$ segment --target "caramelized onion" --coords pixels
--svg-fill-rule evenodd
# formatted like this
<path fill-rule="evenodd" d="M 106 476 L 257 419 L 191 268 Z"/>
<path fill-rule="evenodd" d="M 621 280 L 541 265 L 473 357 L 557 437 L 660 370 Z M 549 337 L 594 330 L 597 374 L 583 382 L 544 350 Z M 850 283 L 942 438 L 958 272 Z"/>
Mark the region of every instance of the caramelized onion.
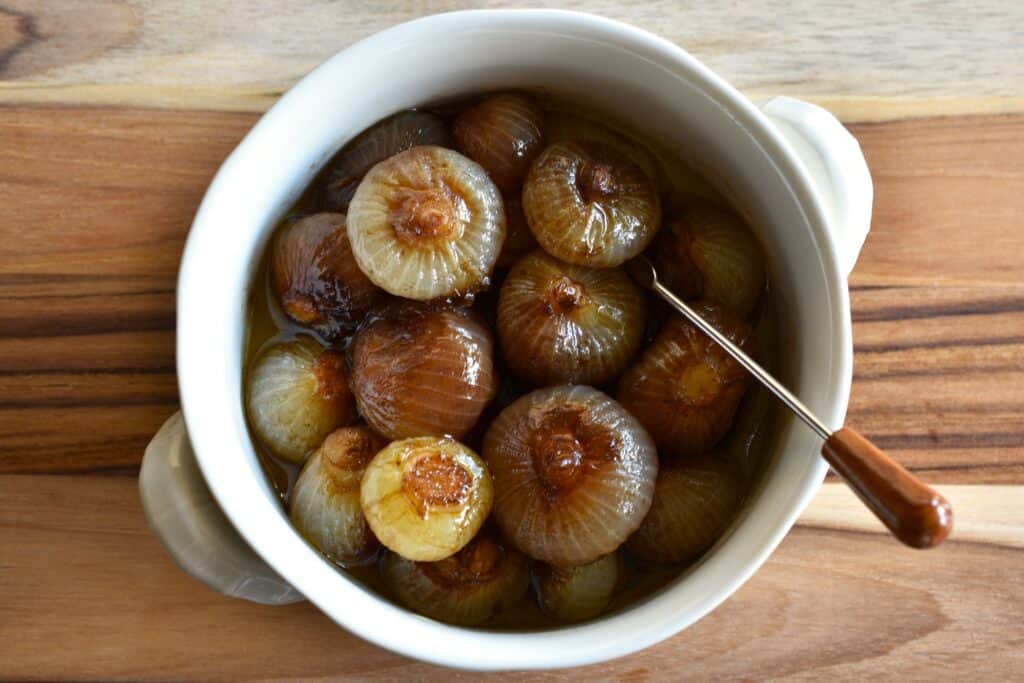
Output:
<path fill-rule="evenodd" d="M 502 191 L 509 192 L 516 190 L 521 184 L 532 161 L 542 149 L 543 139 L 544 111 L 531 97 L 518 94 L 500 94 L 488 98 L 462 112 L 455 120 L 453 130 L 456 145 L 459 151 L 480 164 Z"/>
<path fill-rule="evenodd" d="M 498 613 L 513 606 L 522 598 L 530 583 L 526 557 L 492 532 L 484 529 L 454 556 L 435 562 L 415 562 L 394 554 L 388 555 L 383 562 L 383 574 L 389 586 L 406 606 L 426 616 L 448 623 L 460 625 L 479 625 Z"/>
<path fill-rule="evenodd" d="M 247 379 L 246 404 L 251 426 L 258 437 L 275 456 L 300 464 L 312 449 L 316 448 L 329 433 L 338 427 L 348 424 L 355 419 L 355 408 L 349 385 L 344 355 L 323 348 L 307 336 L 294 341 L 275 345 L 264 352 L 252 363 Z"/>
<path fill-rule="evenodd" d="M 661 220 L 660 202 L 654 184 L 636 164 L 608 148 L 586 143 L 562 142 L 547 147 L 532 165 L 523 188 L 523 206 L 531 231 L 544 250 L 566 262 L 595 267 L 617 266 L 640 253 L 654 237 Z"/>
<path fill-rule="evenodd" d="M 645 324 L 644 298 L 627 275 L 618 269 L 595 269 L 563 263 L 539 250 L 519 260 L 502 285 L 498 309 L 498 330 L 504 357 L 510 369 L 519 377 L 533 386 L 573 383 L 600 385 L 610 381 L 623 370 L 641 343 Z"/>
<path fill-rule="evenodd" d="M 404 306 L 374 322 L 357 334 L 352 347 L 353 389 L 360 414 L 379 433 L 391 439 L 427 435 L 460 438 L 472 428 L 486 405 L 496 394 L 497 380 L 493 364 L 493 342 L 489 331 L 468 312 L 458 309 Z"/>
<path fill-rule="evenodd" d="M 535 568 L 535 575 L 539 605 L 545 613 L 561 621 L 570 622 L 584 621 L 596 617 L 606 609 L 625 574 L 625 569 L 617 553 L 611 553 L 588 564 L 569 568 L 558 568 L 543 564 Z"/>
<path fill-rule="evenodd" d="M 373 166 L 391 156 L 415 146 L 424 145 L 451 146 L 446 124 L 440 117 L 431 113 L 419 111 L 403 111 L 385 119 L 360 134 L 340 151 L 328 167 L 322 198 L 324 208 L 329 211 L 346 211 L 360 181 Z"/>
<path fill-rule="evenodd" d="M 587 142 L 605 147 L 630 160 L 642 169 L 647 177 L 661 186 L 663 173 L 658 160 L 653 152 L 633 139 L 594 119 L 574 112 L 558 111 L 547 112 L 545 123 L 545 138 L 548 144 L 566 141 Z"/>
<path fill-rule="evenodd" d="M 410 560 L 431 562 L 450 557 L 468 543 L 481 527 L 491 508 L 493 497 L 491 478 L 485 465 L 473 451 L 450 438 L 418 437 L 393 442 L 377 454 L 366 469 L 362 479 L 360 497 L 362 510 L 373 532 L 384 546 Z"/>
<path fill-rule="evenodd" d="M 348 238 L 344 214 L 319 213 L 294 221 L 281 229 L 273 243 L 270 262 L 271 282 L 281 308 L 288 317 L 298 324 L 315 330 L 328 340 L 335 341 L 352 331 L 361 318 L 369 311 L 379 290 L 360 270 L 354 258 Z"/>
<path fill-rule="evenodd" d="M 493 475 L 496 495 L 494 515 L 505 536 L 529 556 L 562 568 L 586 564 L 616 549 L 637 527 L 650 506 L 657 466 L 657 454 L 649 436 L 637 420 L 611 398 L 588 386 L 562 386 L 534 391 L 509 406 L 494 420 L 485 437 L 483 453 Z"/>
<path fill-rule="evenodd" d="M 373 283 L 392 294 L 410 299 L 427 300 L 472 292 L 486 285 L 504 241 L 505 217 L 501 194 L 479 164 L 453 151 L 439 147 L 422 146 L 413 148 L 389 158 L 373 167 L 361 181 L 349 207 L 348 232 L 357 264 Z"/>
<path fill-rule="evenodd" d="M 663 456 L 690 457 L 704 453 L 719 441 L 728 430 L 741 399 L 751 382 L 749 374 L 717 344 L 680 316 L 672 316 L 654 341 L 620 379 L 617 399 L 640 420 L 650 433 Z M 702 302 L 694 305 L 694 309 L 706 320 L 749 354 L 757 355 L 757 342 L 749 326 L 717 304 Z"/>
<path fill-rule="evenodd" d="M 694 460 L 666 465 L 659 471 L 652 506 L 641 526 L 630 538 L 627 547 L 637 557 L 648 562 L 666 564 L 693 561 L 706 551 L 722 533 L 737 513 L 744 493 L 742 482 L 732 465 L 724 461 L 719 453 L 694 459 Z"/>
<path fill-rule="evenodd" d="M 290 517 L 297 530 L 330 559 L 347 565 L 363 563 L 373 556 L 377 543 L 362 513 L 359 497 L 360 481 L 368 463 L 385 444 L 382 439 L 364 427 L 345 427 L 332 432 L 308 460 L 294 486 L 289 499 Z"/>
<path fill-rule="evenodd" d="M 737 216 L 727 211 L 707 204 L 696 204 L 683 210 L 664 227 L 651 247 L 651 258 L 663 283 L 684 299 L 705 298 L 716 301 L 741 316 L 749 316 L 765 289 L 765 271 L 763 257 L 757 240 Z"/>

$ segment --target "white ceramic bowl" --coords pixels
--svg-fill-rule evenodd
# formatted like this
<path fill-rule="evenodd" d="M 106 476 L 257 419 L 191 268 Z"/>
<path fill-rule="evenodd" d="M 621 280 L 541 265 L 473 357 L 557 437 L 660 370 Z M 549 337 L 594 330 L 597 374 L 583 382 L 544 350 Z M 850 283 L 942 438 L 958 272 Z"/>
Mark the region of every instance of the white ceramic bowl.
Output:
<path fill-rule="evenodd" d="M 393 112 L 442 98 L 507 88 L 542 89 L 575 99 L 633 125 L 688 158 L 697 159 L 711 177 L 723 179 L 758 228 L 784 321 L 788 385 L 832 427 L 842 424 L 851 378 L 852 351 L 846 277 L 868 232 L 872 184 L 858 146 L 832 116 L 812 105 L 779 97 L 758 108 L 679 47 L 634 27 L 587 14 L 533 10 L 460 12 L 429 17 L 384 31 L 342 51 L 299 82 L 262 118 L 223 165 L 207 191 L 188 238 L 178 285 L 178 373 L 187 439 L 180 416 L 171 419 L 148 449 L 139 481 L 151 526 L 183 568 L 220 591 L 263 602 L 282 603 L 306 597 L 343 627 L 379 645 L 422 660 L 469 669 L 527 669 L 581 665 L 628 654 L 662 640 L 698 620 L 735 591 L 766 559 L 816 492 L 825 473 L 817 437 L 796 422 L 782 421 L 772 464 L 741 517 L 698 565 L 654 596 L 623 611 L 583 625 L 533 632 L 500 632 L 453 627 L 418 616 L 370 592 L 325 561 L 293 529 L 261 471 L 244 422 L 241 382 L 247 299 L 261 253 L 276 223 L 326 162 L 350 137 Z M 209 491 L 195 468 L 189 440 Z"/>

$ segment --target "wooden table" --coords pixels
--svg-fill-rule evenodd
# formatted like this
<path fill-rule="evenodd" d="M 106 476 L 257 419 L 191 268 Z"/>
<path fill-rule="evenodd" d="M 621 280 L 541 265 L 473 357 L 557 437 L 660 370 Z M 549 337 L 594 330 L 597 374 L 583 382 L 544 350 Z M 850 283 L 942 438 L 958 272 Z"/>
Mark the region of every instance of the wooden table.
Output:
<path fill-rule="evenodd" d="M 218 596 L 179 572 L 146 529 L 136 491 L 136 472 L 144 445 L 162 420 L 176 409 L 173 326 L 175 272 L 190 219 L 213 172 L 263 110 L 310 67 L 360 37 L 405 19 L 470 3 L 259 3 L 139 1 L 0 0 L 0 499 L 0 679 L 164 679 L 321 678 L 384 680 L 480 680 L 394 656 L 344 633 L 308 604 L 269 609 Z M 765 567 L 727 603 L 691 629 L 645 652 L 597 667 L 549 674 L 544 680 L 772 679 L 959 678 L 1003 680 L 1024 675 L 1024 113 L 1024 13 L 1021 3 L 841 3 L 814 11 L 797 3 L 763 10 L 730 4 L 660 1 L 639 6 L 606 1 L 562 3 L 633 22 L 680 43 L 750 95 L 791 94 L 827 105 L 848 123 L 865 150 L 877 186 L 873 229 L 851 282 L 856 360 L 850 421 L 947 494 L 958 510 L 957 530 L 943 548 L 924 554 L 899 547 L 833 479 Z"/>

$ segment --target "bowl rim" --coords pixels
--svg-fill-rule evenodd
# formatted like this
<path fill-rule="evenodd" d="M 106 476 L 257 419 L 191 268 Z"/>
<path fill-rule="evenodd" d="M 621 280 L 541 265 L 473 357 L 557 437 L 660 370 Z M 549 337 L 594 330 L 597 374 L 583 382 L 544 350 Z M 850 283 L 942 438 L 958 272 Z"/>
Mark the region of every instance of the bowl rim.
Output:
<path fill-rule="evenodd" d="M 225 472 L 210 454 L 249 438 L 243 425 L 227 437 L 225 424 L 209 419 L 204 409 L 233 402 L 227 394 L 209 390 L 209 362 L 196 361 L 192 339 L 204 301 L 199 253 L 202 233 L 216 228 L 207 217 L 221 200 L 222 186 L 257 138 L 272 130 L 290 104 L 309 96 L 343 61 L 363 58 L 409 32 L 428 31 L 435 33 L 472 29 L 508 30 L 513 16 L 519 31 L 529 22 L 534 32 L 583 31 L 637 54 L 671 71 L 680 72 L 741 124 L 771 160 L 797 200 L 817 245 L 826 283 L 833 336 L 830 367 L 833 401 L 821 417 L 829 425 L 840 425 L 845 414 L 852 377 L 852 338 L 848 294 L 823 201 L 795 152 L 755 105 L 678 45 L 632 25 L 588 13 L 563 10 L 468 10 L 433 15 L 393 26 L 345 48 L 302 78 L 262 117 L 223 164 L 207 190 L 186 241 L 178 281 L 177 366 L 182 409 L 200 468 L 216 500 L 243 538 L 266 561 L 322 611 L 351 632 L 382 647 L 435 664 L 477 670 L 549 668 L 584 665 L 629 654 L 659 642 L 699 620 L 736 591 L 766 561 L 815 494 L 829 467 L 820 457 L 813 460 L 794 487 L 783 519 L 759 545 L 748 549 L 740 569 L 697 602 L 651 622 L 650 608 L 660 597 L 593 622 L 551 630 L 498 632 L 446 625 L 409 612 L 345 577 L 346 610 L 319 593 L 315 587 L 328 578 L 324 571 L 340 574 L 331 566 L 307 561 L 315 552 L 294 533 L 277 547 L 263 531 L 263 522 L 233 492 L 238 472 Z M 221 363 L 238 363 L 225 348 Z"/>

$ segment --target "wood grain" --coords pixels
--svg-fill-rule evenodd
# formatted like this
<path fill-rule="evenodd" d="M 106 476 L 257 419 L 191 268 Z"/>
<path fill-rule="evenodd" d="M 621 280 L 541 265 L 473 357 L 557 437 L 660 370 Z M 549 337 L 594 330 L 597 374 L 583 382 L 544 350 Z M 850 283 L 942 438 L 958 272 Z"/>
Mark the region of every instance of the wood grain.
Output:
<path fill-rule="evenodd" d="M 725 11 L 715 3 L 669 0 L 627 4 L 616 0 L 559 0 L 531 5 L 589 11 L 634 24 L 677 42 L 751 96 L 786 94 L 820 101 L 850 120 L 874 120 L 910 116 L 1024 111 L 1024 4 L 995 0 L 895 4 L 884 0 L 852 3 L 773 3 L 768 11 L 759 3 L 735 3 Z M 307 71 L 345 46 L 389 26 L 427 14 L 469 8 L 519 6 L 514 2 L 433 0 L 388 3 L 309 0 L 300 3 L 211 1 L 199 4 L 149 0 L 0 0 L 0 101 L 81 103 L 262 110 Z"/>
<path fill-rule="evenodd" d="M 537 680 L 537 674 L 483 675 L 448 671 L 395 656 L 346 634 L 307 603 L 274 609 L 218 596 L 177 570 L 144 525 L 134 481 L 120 477 L 0 476 L 0 677 L 6 680 L 303 680 L 418 681 Z M 788 680 L 930 678 L 939 670 L 946 679 L 1004 680 L 1024 665 L 1024 585 L 1018 580 L 1024 549 L 956 531 L 945 546 L 926 555 L 903 548 L 887 536 L 862 530 L 848 531 L 805 525 L 798 527 L 757 575 L 720 608 L 686 632 L 641 653 L 602 665 L 542 675 L 548 681 L 645 681 L 689 679 L 722 680 L 779 678 Z M 1000 507 L 976 505 L 978 527 L 1015 524 L 1021 537 L 1020 515 L 1005 521 Z M 946 487 L 942 490 L 957 504 L 986 494 L 986 487 Z"/>
<path fill-rule="evenodd" d="M 60 107 L 0 107 L 0 312 L 0 472 L 134 471 L 147 440 L 176 404 L 173 343 L 175 273 L 188 226 L 204 189 L 219 164 L 254 121 L 254 115 L 237 113 Z M 1017 227 L 1024 210 L 1024 116 L 929 120 L 853 126 L 867 154 L 877 184 L 874 226 L 851 282 L 856 356 L 850 422 L 910 467 L 939 482 L 1024 483 L 1024 393 L 1024 235 Z"/>

